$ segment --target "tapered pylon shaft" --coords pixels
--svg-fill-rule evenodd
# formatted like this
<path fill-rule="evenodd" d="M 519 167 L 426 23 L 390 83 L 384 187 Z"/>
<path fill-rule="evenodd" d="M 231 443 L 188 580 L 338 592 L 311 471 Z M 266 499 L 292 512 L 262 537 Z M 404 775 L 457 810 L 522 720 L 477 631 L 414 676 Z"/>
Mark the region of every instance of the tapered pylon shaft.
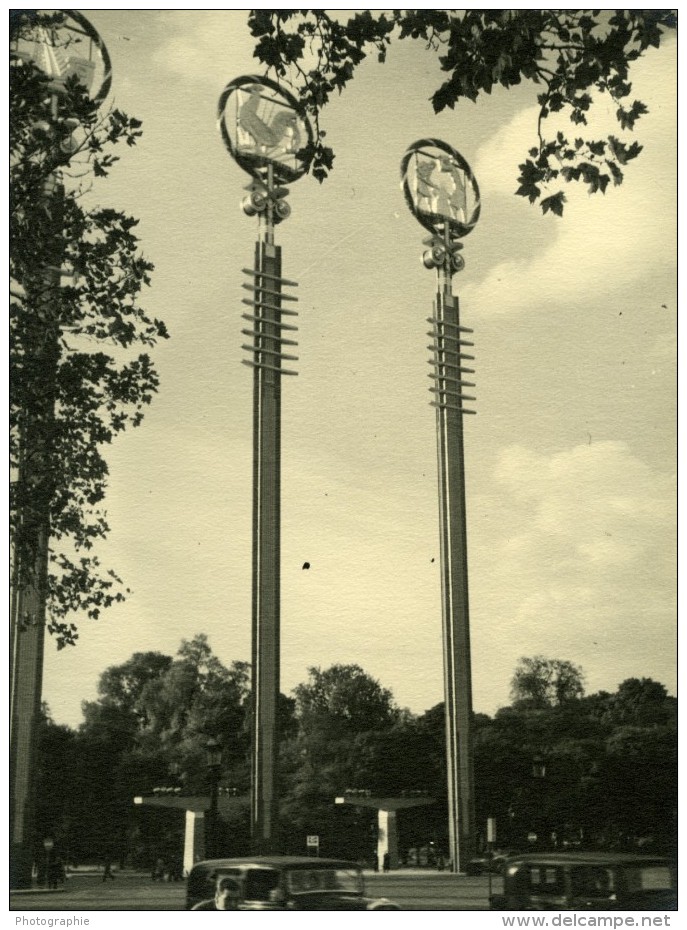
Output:
<path fill-rule="evenodd" d="M 434 328 L 437 395 L 436 408 L 441 567 L 442 619 L 450 857 L 454 871 L 460 871 L 475 852 L 475 824 L 471 726 L 472 708 L 464 457 L 462 416 L 469 412 L 462 407 L 463 399 L 464 375 L 473 372 L 463 366 L 458 300 L 443 290 L 438 293 L 435 303 Z"/>
<path fill-rule="evenodd" d="M 274 244 L 274 218 L 271 197 L 261 218 L 261 234 L 256 246 L 252 283 L 244 285 L 252 294 L 243 301 L 254 311 L 243 316 L 253 325 L 243 333 L 252 337 L 252 344 L 243 346 L 252 356 L 244 362 L 254 368 L 253 482 L 252 651 L 251 829 L 254 851 L 258 854 L 278 852 L 278 791 L 277 780 L 279 683 L 280 679 L 280 515 L 281 471 L 281 377 L 297 373 L 281 365 L 283 361 L 294 361 L 298 359 L 284 350 L 297 344 L 290 336 L 298 328 L 289 321 L 298 313 L 284 304 L 297 299 L 283 290 L 296 284 L 281 277 L 281 249 Z M 266 188 L 268 196 L 274 191 L 270 171 Z"/>
<path fill-rule="evenodd" d="M 253 612 L 252 635 L 253 698 L 252 741 L 252 834 L 256 853 L 274 852 L 277 793 L 276 779 L 277 709 L 280 669 L 280 560 L 281 380 L 279 355 L 265 356 L 272 360 L 273 367 L 254 367 L 253 483 Z M 256 286 L 266 288 L 257 293 L 265 298 L 265 304 L 278 306 L 281 269 L 280 248 L 263 241 L 256 245 Z M 260 340 L 270 342 L 270 336 L 280 337 L 280 310 L 263 307 Z"/>

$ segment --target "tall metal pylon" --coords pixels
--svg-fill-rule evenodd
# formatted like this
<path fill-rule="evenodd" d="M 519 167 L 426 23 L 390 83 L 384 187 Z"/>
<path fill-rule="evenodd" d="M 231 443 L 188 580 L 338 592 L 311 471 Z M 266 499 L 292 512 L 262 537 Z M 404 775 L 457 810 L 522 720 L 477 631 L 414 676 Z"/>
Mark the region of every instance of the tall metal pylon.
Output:
<path fill-rule="evenodd" d="M 34 319 L 30 361 L 41 371 L 44 390 L 31 404 L 23 399 L 18 438 L 19 458 L 17 479 L 19 506 L 17 530 L 13 541 L 10 622 L 10 888 L 30 889 L 35 852 L 35 815 L 46 620 L 48 609 L 48 581 L 51 531 L 50 510 L 53 495 L 54 465 L 50 439 L 55 412 L 57 375 L 60 358 L 59 296 L 65 244 L 63 226 L 64 190 L 60 168 L 55 167 L 46 177 L 40 201 L 45 214 L 42 247 L 38 236 L 34 267 L 28 272 L 25 280 L 16 282 L 19 301 L 33 307 Z M 30 62 L 47 77 L 44 117 L 34 125 L 35 131 L 45 136 L 45 149 L 56 167 L 74 152 L 71 137 L 80 124 L 60 103 L 67 95 L 66 82 L 74 76 L 95 103 L 103 102 L 113 82 L 110 58 L 102 38 L 87 19 L 76 10 L 26 12 L 11 38 L 11 61 L 13 68 Z M 61 14 L 48 24 L 35 13 L 52 12 Z"/>
<path fill-rule="evenodd" d="M 281 251 L 274 238 L 275 226 L 290 215 L 285 182 L 296 180 L 307 170 L 308 165 L 297 154 L 312 137 L 311 127 L 298 113 L 295 99 L 267 78 L 241 77 L 228 84 L 219 100 L 219 124 L 225 144 L 235 161 L 254 178 L 243 201 L 244 213 L 260 217 L 253 269 L 242 269 L 251 279 L 242 285 L 251 295 L 242 300 L 251 310 L 241 316 L 250 325 L 240 331 L 251 340 L 242 346 L 251 356 L 242 362 L 253 369 L 252 692 L 251 745 L 251 836 L 255 854 L 278 852 L 278 712 L 280 669 L 280 525 L 281 499 L 281 378 L 298 374 L 290 364 L 298 359 L 288 351 L 298 343 L 290 336 L 298 330 L 292 321 L 298 311 L 287 305 L 298 299 L 287 290 L 298 285 L 282 276 Z"/>
<path fill-rule="evenodd" d="M 402 161 L 403 190 L 412 213 L 433 236 L 424 241 L 423 265 L 437 270 L 437 291 L 429 323 L 432 405 L 436 411 L 441 572 L 442 624 L 448 807 L 449 854 L 452 871 L 459 872 L 476 853 L 472 729 L 472 700 L 463 417 L 476 412 L 465 406 L 476 398 L 464 392 L 476 386 L 469 378 L 474 374 L 473 355 L 463 350 L 474 345 L 465 337 L 473 331 L 461 325 L 458 299 L 452 292 L 452 275 L 464 267 L 461 238 L 474 228 L 480 213 L 479 191 L 471 170 L 460 154 L 439 139 L 422 139 L 410 146 Z"/>

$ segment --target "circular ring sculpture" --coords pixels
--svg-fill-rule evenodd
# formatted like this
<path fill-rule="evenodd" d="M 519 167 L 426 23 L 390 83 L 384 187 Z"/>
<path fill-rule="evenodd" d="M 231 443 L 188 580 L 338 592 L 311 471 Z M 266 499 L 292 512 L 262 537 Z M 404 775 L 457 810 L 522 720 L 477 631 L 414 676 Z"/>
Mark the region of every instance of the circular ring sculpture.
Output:
<path fill-rule="evenodd" d="M 408 207 L 422 226 L 435 235 L 442 236 L 447 228 L 452 239 L 461 238 L 470 233 L 478 221 L 480 213 L 480 195 L 477 183 L 470 167 L 464 158 L 453 148 L 441 140 L 427 138 L 416 141 L 408 148 L 401 162 L 401 173 L 403 190 Z"/>
<path fill-rule="evenodd" d="M 299 153 L 313 142 L 313 132 L 310 123 L 299 111 L 299 104 L 292 94 L 268 78 L 253 76 L 241 76 L 227 84 L 218 102 L 218 125 L 226 148 L 242 169 L 258 180 L 264 180 L 266 170 L 272 166 L 276 181 L 292 183 L 308 171 L 310 159 L 299 157 Z"/>
<path fill-rule="evenodd" d="M 56 93 L 64 93 L 65 82 L 69 77 L 76 76 L 94 102 L 101 103 L 109 92 L 112 81 L 111 59 L 102 38 L 85 16 L 76 10 L 41 10 L 45 15 L 60 14 L 62 18 L 53 25 L 39 25 L 27 28 L 27 35 L 16 40 L 14 54 L 19 58 L 32 61 L 38 69 L 51 79 L 51 89 Z"/>

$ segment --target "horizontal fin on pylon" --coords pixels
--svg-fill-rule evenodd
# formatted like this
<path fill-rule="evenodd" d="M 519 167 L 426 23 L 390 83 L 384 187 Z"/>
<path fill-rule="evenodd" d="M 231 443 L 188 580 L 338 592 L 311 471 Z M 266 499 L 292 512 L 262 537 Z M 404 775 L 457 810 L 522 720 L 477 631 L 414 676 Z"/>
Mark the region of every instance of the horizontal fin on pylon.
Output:
<path fill-rule="evenodd" d="M 433 372 L 428 373 L 428 377 L 434 380 L 449 381 L 453 383 L 461 383 L 460 378 L 452 375 L 448 375 L 444 374 L 440 375 Z M 459 368 L 456 372 L 474 373 L 474 370 L 470 369 L 465 369 Z"/>
<path fill-rule="evenodd" d="M 246 359 L 242 359 L 242 364 L 252 367 L 274 371 L 280 374 L 285 375 L 297 376 L 298 372 L 289 370 L 276 366 L 256 362 Z"/>
<path fill-rule="evenodd" d="M 459 397 L 463 397 L 464 396 L 460 390 L 458 391 L 451 390 L 444 388 L 436 388 L 430 387 L 428 390 L 432 393 L 442 396 L 447 395 Z M 460 382 L 454 382 L 454 384 L 459 387 L 464 387 L 475 386 L 465 382 Z"/>
<path fill-rule="evenodd" d="M 433 351 L 446 352 L 457 346 L 473 347 L 475 343 L 461 340 L 451 340 L 446 347 L 435 344 L 426 345 L 428 350 Z M 438 338 L 444 338 L 443 336 Z"/>
<path fill-rule="evenodd" d="M 450 343 L 470 346 L 474 346 L 474 342 L 463 339 L 461 339 L 457 333 L 447 333 L 435 331 L 428 331 L 425 335 L 435 340 L 452 342 Z"/>
<path fill-rule="evenodd" d="M 262 332 L 255 330 L 242 329 L 241 334 L 248 336 L 259 337 L 269 339 L 273 341 L 281 343 L 282 345 L 297 346 L 298 342 L 297 341 Z"/>
<path fill-rule="evenodd" d="M 449 320 L 440 319 L 433 317 L 428 317 L 425 321 L 438 326 L 447 326 L 455 328 L 462 332 L 473 333 L 474 330 Z"/>
<path fill-rule="evenodd" d="M 245 289 L 251 291 L 271 295 L 269 296 L 279 297 L 283 300 L 292 301 L 298 301 L 299 298 L 293 295 L 285 294 L 279 291 L 269 289 L 262 286 L 257 286 L 244 282 L 241 286 Z"/>
<path fill-rule="evenodd" d="M 267 349 L 263 347 L 257 347 L 244 344 L 240 347 L 256 354 L 265 354 L 274 356 L 282 359 L 295 361 L 300 360 L 298 356 L 283 353 L 279 350 Z"/>
<path fill-rule="evenodd" d="M 298 311 L 285 308 L 255 299 L 244 298 L 240 301 L 247 305 L 262 308 L 273 310 L 289 316 L 298 316 Z"/>
<path fill-rule="evenodd" d="M 283 330 L 298 331 L 298 327 L 280 322 L 274 321 L 269 321 L 269 326 L 275 326 Z M 242 318 L 253 322 L 264 323 L 266 322 L 263 317 L 259 317 L 248 314 L 241 314 Z"/>
<path fill-rule="evenodd" d="M 260 277 L 280 282 L 282 285 L 298 287 L 298 282 L 288 280 L 279 276 L 262 271 L 258 271 L 251 269 L 243 268 L 242 271 L 247 274 L 251 275 L 255 277 Z"/>
<path fill-rule="evenodd" d="M 426 364 L 435 365 L 439 368 L 445 368 L 453 370 L 460 369 L 458 370 L 463 370 L 460 366 L 460 361 L 456 360 L 443 360 L 439 362 L 432 358 L 428 359 Z M 474 359 L 474 356 L 459 354 L 457 359 L 466 359 L 470 360 Z"/>
<path fill-rule="evenodd" d="M 452 404 L 445 404 L 438 402 L 431 401 L 429 405 L 438 409 L 449 409 L 454 410 L 462 414 L 470 414 L 475 415 L 477 411 L 466 409 L 460 406 Z"/>

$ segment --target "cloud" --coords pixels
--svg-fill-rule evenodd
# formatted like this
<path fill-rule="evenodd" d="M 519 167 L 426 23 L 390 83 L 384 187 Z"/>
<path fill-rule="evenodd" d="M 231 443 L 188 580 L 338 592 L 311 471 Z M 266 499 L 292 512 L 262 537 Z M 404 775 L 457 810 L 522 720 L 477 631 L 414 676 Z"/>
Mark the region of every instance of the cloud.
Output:
<path fill-rule="evenodd" d="M 672 687 L 674 683 L 674 477 L 654 470 L 635 456 L 625 442 L 608 441 L 581 445 L 548 455 L 515 444 L 501 451 L 494 473 L 495 487 L 492 509 L 499 513 L 498 536 L 487 540 L 492 558 L 473 558 L 474 630 L 479 650 L 495 653 L 512 670 L 520 655 L 541 653 L 578 662 L 589 672 L 591 691 L 596 680 L 608 687 L 609 676 L 619 681 L 634 674 L 652 676 Z"/>
<path fill-rule="evenodd" d="M 548 308 L 553 304 L 596 299 L 645 280 L 653 273 L 671 273 L 674 267 L 675 239 L 674 235 L 676 199 L 673 184 L 676 140 L 673 98 L 676 78 L 675 43 L 669 42 L 660 51 L 646 56 L 633 68 L 634 94 L 649 105 L 649 113 L 638 122 L 636 134 L 620 132 L 612 107 L 604 98 L 595 105 L 589 127 L 582 127 L 578 133 L 602 139 L 611 133 L 629 140 L 636 137 L 645 147 L 637 160 L 628 164 L 623 185 L 609 188 L 606 194 L 589 195 L 584 184 L 563 185 L 567 200 L 563 219 L 551 223 L 551 241 L 546 249 L 532 249 L 532 255 L 519 260 L 506 260 L 493 267 L 483 280 L 464 289 L 464 294 L 493 315 Z M 484 202 L 496 211 L 499 197 L 513 197 L 513 166 L 524 160 L 525 154 L 534 141 L 533 130 L 538 119 L 536 106 L 519 112 L 478 150 L 474 171 L 481 181 Z M 508 229 L 503 229 L 503 254 L 508 255 Z M 575 127 L 561 121 L 561 129 L 574 136 Z M 554 123 L 543 128 L 548 137 L 558 128 Z"/>
<path fill-rule="evenodd" d="M 256 70 L 257 62 L 253 57 L 255 41 L 248 32 L 246 11 L 233 11 L 229 10 L 213 11 L 203 10 L 196 15 L 187 11 L 182 18 L 165 16 L 165 27 L 171 23 L 181 25 L 179 31 L 167 39 L 152 56 L 154 64 L 165 68 L 177 77 L 221 87 L 238 74 L 251 73 Z"/>

